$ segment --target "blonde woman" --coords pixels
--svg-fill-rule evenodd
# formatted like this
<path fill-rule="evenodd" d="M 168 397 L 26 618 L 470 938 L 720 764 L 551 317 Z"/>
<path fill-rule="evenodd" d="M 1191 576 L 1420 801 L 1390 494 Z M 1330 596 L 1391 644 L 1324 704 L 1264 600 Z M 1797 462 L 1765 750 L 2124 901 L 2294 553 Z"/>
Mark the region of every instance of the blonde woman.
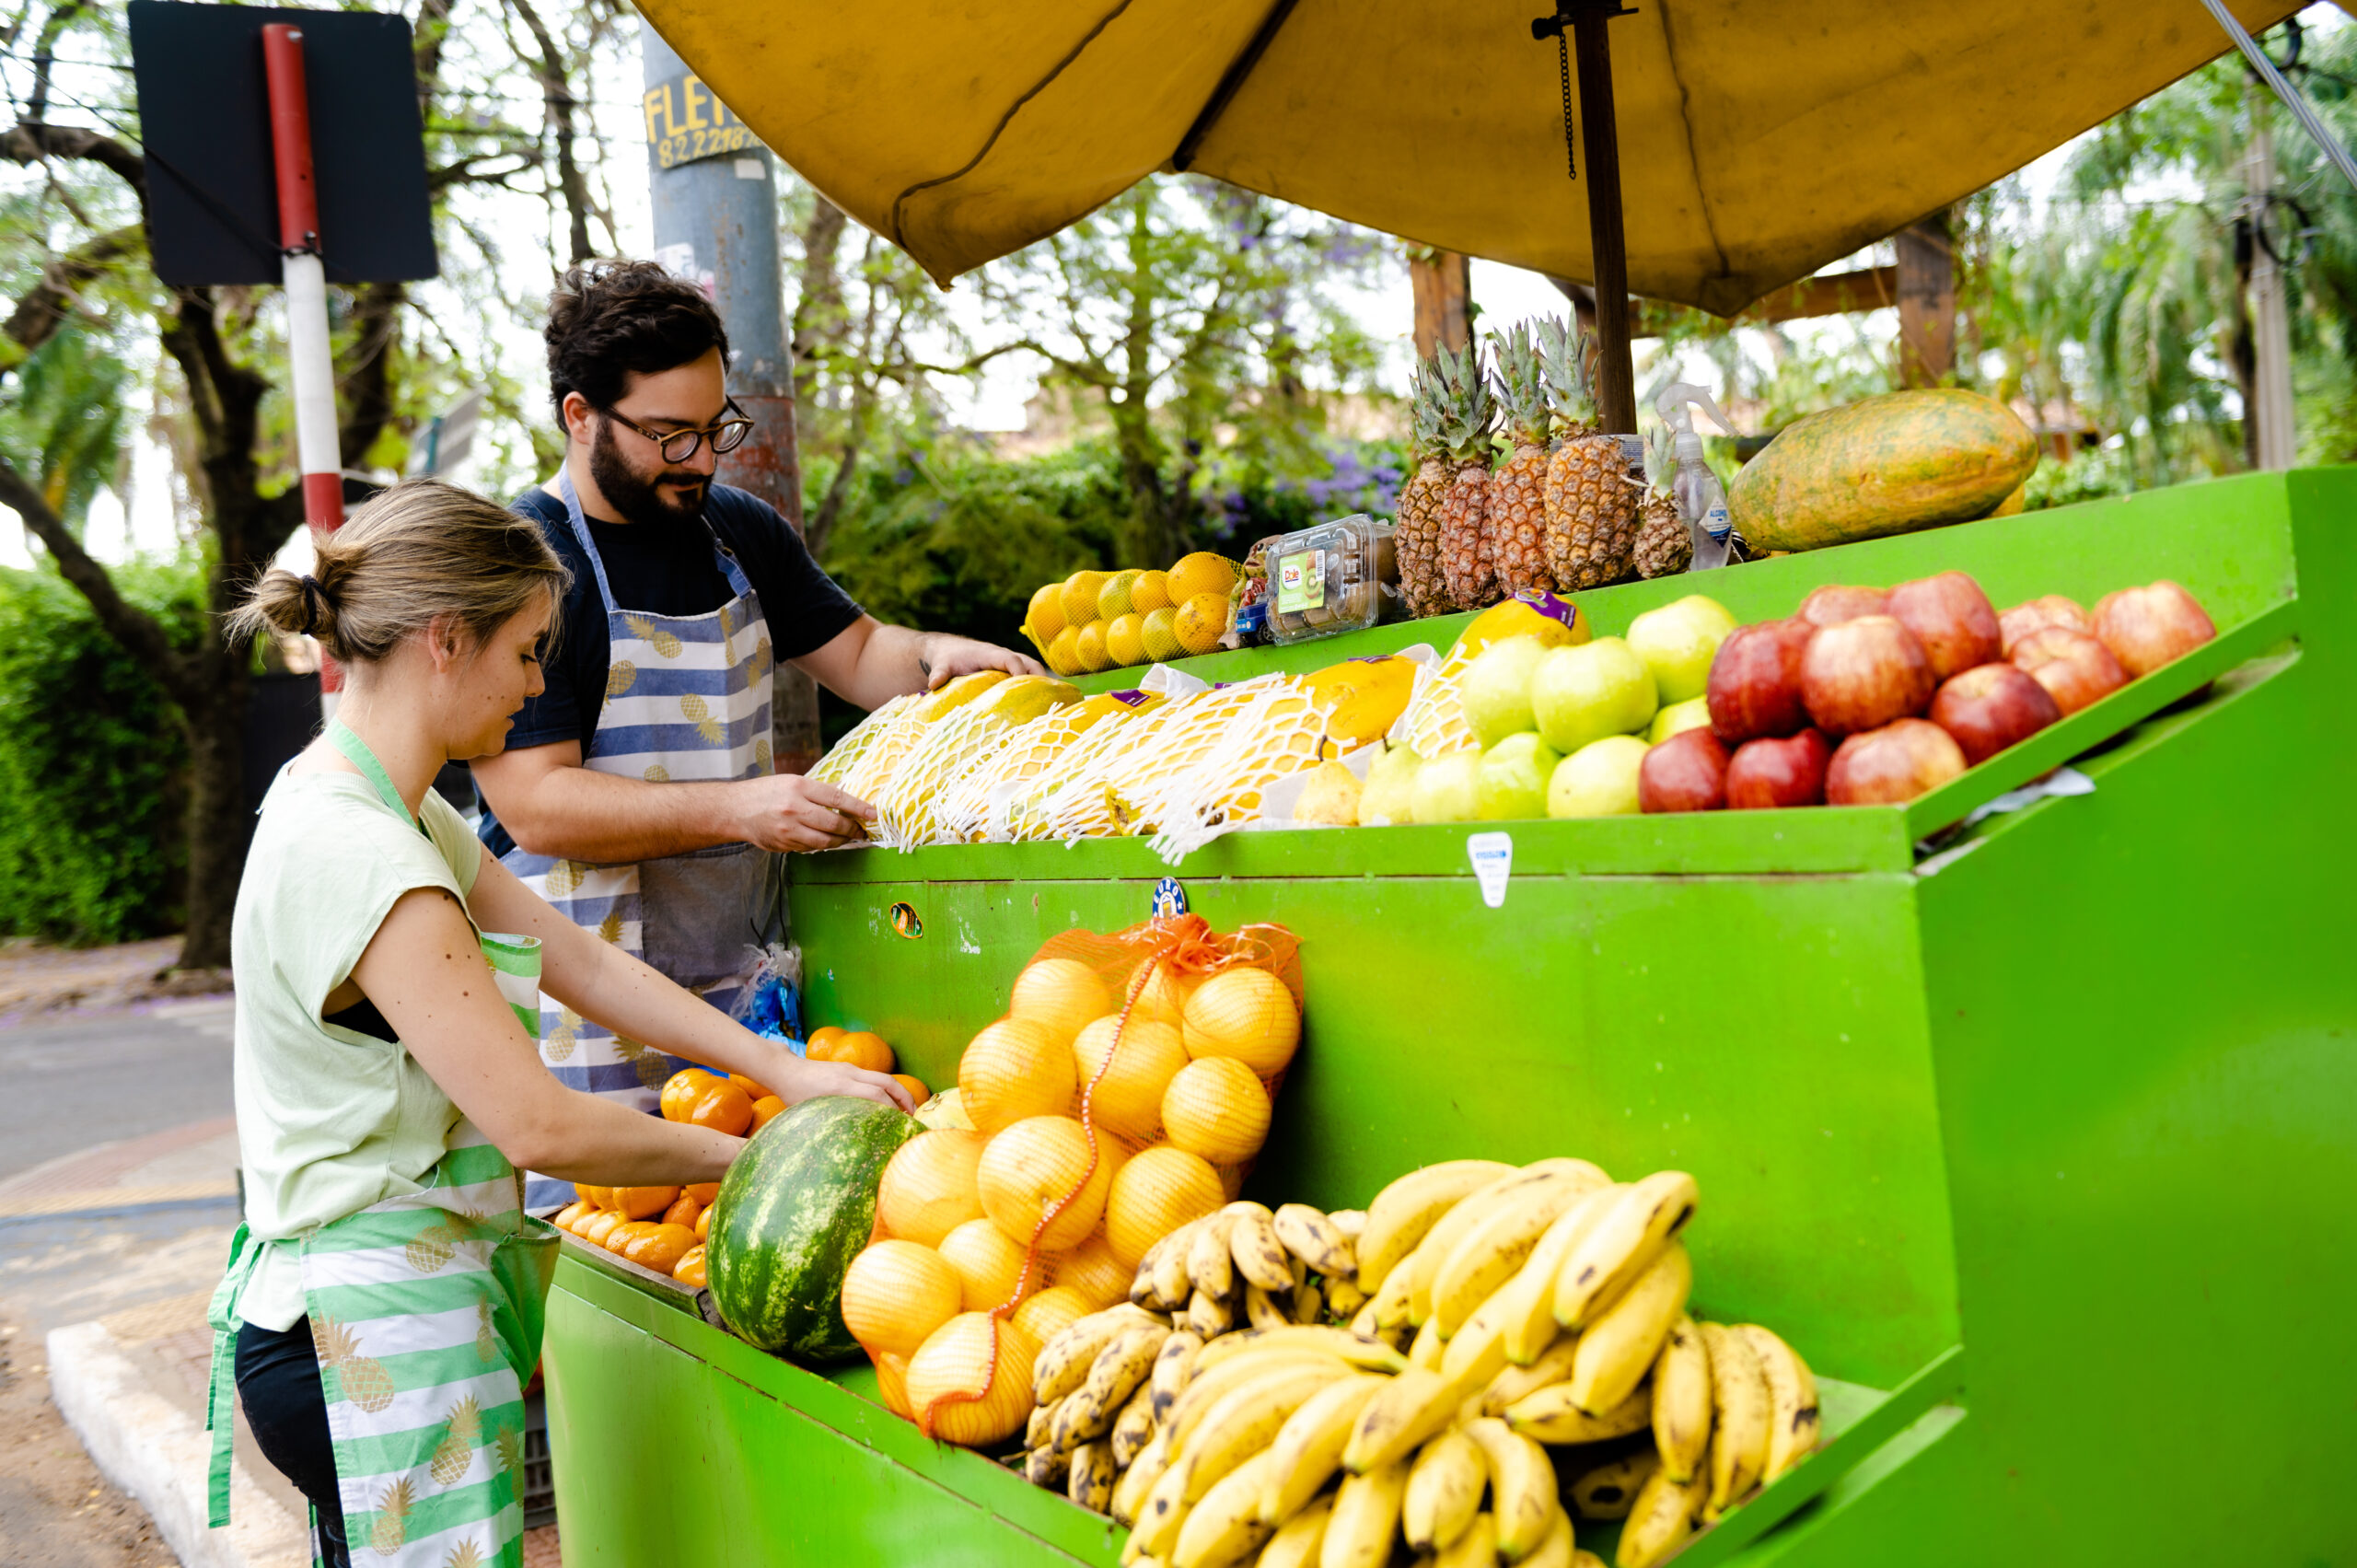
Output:
<path fill-rule="evenodd" d="M 520 1213 L 520 1168 L 610 1185 L 656 1185 L 718 1180 L 743 1142 L 713 1130 L 669 1122 L 559 1085 L 540 1063 L 533 1036 L 539 990 L 629 1040 L 760 1080 L 790 1101 L 839 1093 L 909 1108 L 906 1092 L 887 1075 L 801 1059 L 744 1028 L 556 912 L 492 857 L 429 784 L 446 761 L 497 755 L 524 701 L 536 693 L 566 572 L 531 521 L 436 481 L 411 481 L 382 494 L 320 545 L 312 575 L 270 572 L 231 619 L 232 632 L 310 633 L 345 668 L 339 716 L 273 784 L 256 829 L 235 914 L 235 1092 L 248 1210 L 214 1307 L 215 1524 L 226 1522 L 227 1385 L 233 1376 L 263 1453 L 312 1500 L 322 1561 L 341 1565 L 357 1543 L 389 1564 L 517 1560 L 521 1389 L 534 1367 L 556 1232 Z"/>

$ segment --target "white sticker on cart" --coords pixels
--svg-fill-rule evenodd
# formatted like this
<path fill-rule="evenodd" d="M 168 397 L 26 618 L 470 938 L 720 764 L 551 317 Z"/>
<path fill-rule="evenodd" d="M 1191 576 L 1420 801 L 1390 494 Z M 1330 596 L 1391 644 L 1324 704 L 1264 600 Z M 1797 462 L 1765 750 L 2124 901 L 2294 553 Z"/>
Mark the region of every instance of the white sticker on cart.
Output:
<path fill-rule="evenodd" d="M 1467 841 L 1468 853 L 1485 905 L 1492 909 L 1501 908 L 1504 900 L 1512 868 L 1513 846 L 1511 835 L 1504 831 L 1488 831 L 1469 835 Z"/>

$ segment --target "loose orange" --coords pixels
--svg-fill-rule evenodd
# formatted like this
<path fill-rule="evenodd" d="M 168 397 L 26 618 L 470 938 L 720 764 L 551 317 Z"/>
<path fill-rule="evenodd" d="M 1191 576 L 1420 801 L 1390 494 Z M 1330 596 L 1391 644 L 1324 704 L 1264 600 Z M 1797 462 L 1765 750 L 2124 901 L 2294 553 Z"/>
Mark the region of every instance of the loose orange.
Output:
<path fill-rule="evenodd" d="M 593 1206 L 585 1201 L 578 1201 L 562 1210 L 551 1219 L 550 1223 L 559 1229 L 570 1232 L 576 1222 L 594 1211 Z"/>
<path fill-rule="evenodd" d="M 835 1040 L 830 1059 L 877 1073 L 891 1073 L 896 1065 L 896 1059 L 890 1046 L 878 1036 L 870 1031 L 856 1031 L 841 1036 Z"/>
<path fill-rule="evenodd" d="M 613 1199 L 610 1206 L 618 1210 L 629 1220 L 645 1220 L 660 1214 L 679 1196 L 680 1189 L 677 1186 L 657 1187 L 623 1187 L 611 1189 Z"/>
<path fill-rule="evenodd" d="M 771 1098 L 773 1092 L 743 1074 L 734 1074 L 729 1076 L 743 1091 L 750 1101 L 757 1103 L 762 1098 Z"/>
<path fill-rule="evenodd" d="M 602 1246 L 606 1236 L 610 1230 L 626 1222 L 619 1212 L 600 1207 L 577 1222 L 572 1233 L 577 1237 L 589 1244 Z"/>
<path fill-rule="evenodd" d="M 667 1223 L 650 1226 L 637 1234 L 621 1252 L 627 1261 L 669 1276 L 694 1244 L 693 1233 L 690 1226 Z"/>
<path fill-rule="evenodd" d="M 913 1106 L 923 1106 L 931 1097 L 931 1092 L 922 1080 L 911 1074 L 894 1072 L 893 1076 L 908 1090 Z"/>
<path fill-rule="evenodd" d="M 721 1131 L 734 1136 L 742 1136 L 750 1125 L 752 1118 L 751 1102 L 742 1086 L 732 1081 L 714 1079 L 702 1086 L 691 1102 L 683 1120 L 690 1124 Z"/>
<path fill-rule="evenodd" d="M 613 1208 L 610 1188 L 584 1183 L 576 1183 L 576 1191 L 581 1200 L 590 1204 L 594 1210 L 605 1210 Z"/>
<path fill-rule="evenodd" d="M 658 1228 L 651 1220 L 624 1220 L 607 1230 L 601 1243 L 606 1249 L 619 1256 L 625 1256 L 627 1249 L 643 1236 Z"/>
<path fill-rule="evenodd" d="M 754 1102 L 751 1108 L 752 1119 L 748 1134 L 758 1132 L 784 1110 L 785 1105 L 782 1098 L 775 1095 L 771 1095 Z"/>
<path fill-rule="evenodd" d="M 708 1240 L 714 1209 L 708 1206 L 700 1212 L 693 1228 L 695 1236 L 699 1241 Z"/>
<path fill-rule="evenodd" d="M 672 1272 L 672 1277 L 679 1283 L 695 1289 L 704 1288 L 708 1283 L 706 1248 L 700 1244 L 691 1248 L 682 1257 Z"/>
<path fill-rule="evenodd" d="M 705 1085 L 716 1080 L 716 1075 L 702 1068 L 686 1068 L 675 1074 L 664 1084 L 659 1099 L 660 1112 L 664 1119 L 675 1121 L 685 1121 L 697 1092 Z"/>
<path fill-rule="evenodd" d="M 692 1227 L 703 1206 L 683 1191 L 679 1197 L 665 1210 L 661 1217 L 663 1223 Z"/>
<path fill-rule="evenodd" d="M 829 1025 L 811 1029 L 806 1040 L 806 1060 L 830 1060 L 830 1056 L 823 1054 L 824 1051 L 831 1048 L 833 1041 L 846 1032 L 841 1026 Z"/>
<path fill-rule="evenodd" d="M 700 1205 L 708 1206 L 716 1201 L 719 1186 L 719 1182 L 692 1183 L 682 1188 L 683 1195 L 694 1198 Z"/>

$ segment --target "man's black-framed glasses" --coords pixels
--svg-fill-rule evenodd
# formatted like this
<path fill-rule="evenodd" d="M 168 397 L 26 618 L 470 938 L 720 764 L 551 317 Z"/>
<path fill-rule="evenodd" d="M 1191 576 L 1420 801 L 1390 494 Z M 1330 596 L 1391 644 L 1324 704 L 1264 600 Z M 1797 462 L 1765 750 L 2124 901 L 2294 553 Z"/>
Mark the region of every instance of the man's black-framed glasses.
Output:
<path fill-rule="evenodd" d="M 741 445 L 753 429 L 754 423 L 731 398 L 724 405 L 735 417 L 726 418 L 707 428 L 694 428 L 661 433 L 648 429 L 609 407 L 600 412 L 629 429 L 656 443 L 665 462 L 681 464 L 692 458 L 703 441 L 709 439 L 715 455 L 725 455 Z"/>

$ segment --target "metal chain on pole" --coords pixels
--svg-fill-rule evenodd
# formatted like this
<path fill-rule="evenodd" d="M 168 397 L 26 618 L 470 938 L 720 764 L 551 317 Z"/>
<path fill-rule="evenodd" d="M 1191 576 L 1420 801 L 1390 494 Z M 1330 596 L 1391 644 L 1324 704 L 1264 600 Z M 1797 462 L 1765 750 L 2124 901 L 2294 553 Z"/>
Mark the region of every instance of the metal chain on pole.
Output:
<path fill-rule="evenodd" d="M 2286 79 L 2271 59 L 2220 0 L 2202 0 L 2203 5 L 2234 41 L 2253 67 L 2320 148 L 2352 189 L 2357 189 L 2357 160 L 2328 130 L 2295 87 Z"/>
<path fill-rule="evenodd" d="M 1571 22 L 1560 9 L 1555 18 L 1559 57 L 1559 71 L 1567 160 L 1567 176 L 1574 182 L 1577 179 L 1576 140 L 1574 131 L 1574 105 L 1572 79 L 1570 51 Z"/>

